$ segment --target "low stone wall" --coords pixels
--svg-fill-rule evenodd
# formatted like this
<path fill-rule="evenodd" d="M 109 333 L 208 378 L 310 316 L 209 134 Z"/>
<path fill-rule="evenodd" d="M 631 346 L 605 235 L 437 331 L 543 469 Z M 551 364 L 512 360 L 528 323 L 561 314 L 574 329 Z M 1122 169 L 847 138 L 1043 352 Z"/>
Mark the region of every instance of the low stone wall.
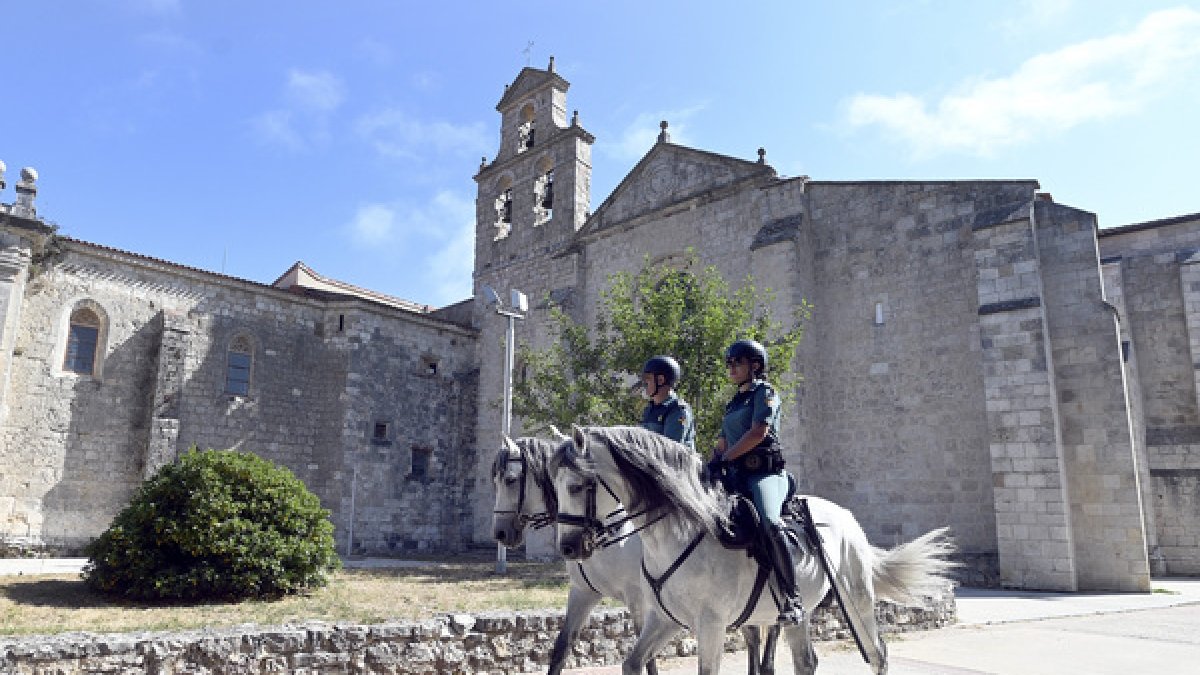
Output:
<path fill-rule="evenodd" d="M 266 628 L 251 625 L 224 629 L 124 634 L 79 633 L 0 639 L 0 672 L 22 675 L 71 675 L 89 673 L 145 673 L 155 675 L 196 675 L 281 673 L 308 675 L 335 673 L 410 675 L 544 672 L 554 640 L 564 620 L 561 612 L 537 612 L 446 615 L 430 621 L 366 626 L 313 623 Z M 633 624 L 625 609 L 604 609 L 595 611 L 568 659 L 568 667 L 617 664 L 637 639 Z M 905 608 L 881 602 L 876 613 L 886 632 L 939 628 L 957 620 L 952 592 L 940 597 L 929 599 L 924 608 Z M 850 638 L 837 609 L 819 608 L 812 614 L 812 636 L 819 641 Z M 690 633 L 681 633 L 662 654 L 668 656 L 693 656 L 696 642 Z M 741 634 L 728 634 L 726 650 L 741 648 Z"/>

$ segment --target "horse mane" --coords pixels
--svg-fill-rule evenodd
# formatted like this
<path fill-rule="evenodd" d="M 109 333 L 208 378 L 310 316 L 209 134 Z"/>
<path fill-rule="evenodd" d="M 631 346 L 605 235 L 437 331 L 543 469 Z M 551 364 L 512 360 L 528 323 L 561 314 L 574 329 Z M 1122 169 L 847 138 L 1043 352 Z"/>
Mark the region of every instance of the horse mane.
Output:
<path fill-rule="evenodd" d="M 642 427 L 587 427 L 583 429 L 590 443 L 603 443 L 629 488 L 631 503 L 624 505 L 629 512 L 665 510 L 669 520 L 679 533 L 687 537 L 698 530 L 716 532 L 727 524 L 727 513 L 721 493 L 706 486 L 700 482 L 701 456 L 688 447 Z M 572 442 L 568 441 L 561 445 L 551 461 L 551 471 L 556 470 L 558 465 L 566 465 L 586 475 L 595 475 L 594 459 L 590 462 L 576 451 Z"/>
<path fill-rule="evenodd" d="M 557 448 L 558 442 L 535 437 L 520 437 L 512 439 L 520 453 L 529 476 L 542 492 L 548 512 L 552 514 L 557 513 L 557 497 L 554 492 L 550 476 L 549 461 Z M 500 477 L 505 471 L 509 455 L 506 447 L 501 447 L 493 461 L 492 478 Z"/>

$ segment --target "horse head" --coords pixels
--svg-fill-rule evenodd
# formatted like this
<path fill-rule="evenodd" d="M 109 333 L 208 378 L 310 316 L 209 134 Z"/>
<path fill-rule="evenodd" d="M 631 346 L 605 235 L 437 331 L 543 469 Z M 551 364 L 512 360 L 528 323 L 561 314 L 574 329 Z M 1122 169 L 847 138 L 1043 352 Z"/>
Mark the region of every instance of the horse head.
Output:
<path fill-rule="evenodd" d="M 636 427 L 574 427 L 570 442 L 563 443 L 553 455 L 550 469 L 559 506 L 558 515 L 557 542 L 560 553 L 568 558 L 586 558 L 596 546 L 612 540 L 615 527 L 630 521 L 639 531 L 662 520 L 677 534 L 688 536 L 698 530 L 718 531 L 725 521 L 724 509 L 713 492 L 698 481 L 700 460 L 690 448 L 650 431 Z"/>
<path fill-rule="evenodd" d="M 524 531 L 527 524 L 532 524 L 535 528 L 547 526 L 553 521 L 554 513 L 553 494 L 549 488 L 549 479 L 546 469 L 546 459 L 553 446 L 552 442 L 527 437 L 514 440 L 505 436 L 503 446 L 498 452 L 494 461 L 492 476 L 495 492 L 492 530 L 494 539 L 499 543 L 511 548 L 520 546 L 524 541 Z"/>

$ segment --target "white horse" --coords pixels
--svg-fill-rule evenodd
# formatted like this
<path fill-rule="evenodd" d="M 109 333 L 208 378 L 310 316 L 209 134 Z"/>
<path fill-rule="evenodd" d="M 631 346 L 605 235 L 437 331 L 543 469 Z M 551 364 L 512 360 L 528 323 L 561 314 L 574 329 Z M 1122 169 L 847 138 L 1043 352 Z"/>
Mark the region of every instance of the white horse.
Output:
<path fill-rule="evenodd" d="M 619 522 L 624 510 L 617 503 L 606 514 L 614 528 L 609 539 L 612 544 L 600 549 L 586 561 L 566 561 L 570 585 L 565 622 L 552 649 L 548 673 L 558 675 L 563 668 L 570 644 L 576 640 L 590 613 L 605 596 L 615 598 L 627 605 L 638 627 L 645 626 L 645 615 L 661 613 L 652 595 L 646 595 L 638 573 L 642 559 L 642 543 L 631 521 Z M 541 527 L 551 524 L 555 518 L 557 503 L 548 468 L 548 461 L 559 443 L 525 436 L 514 440 L 506 438 L 504 447 L 497 453 L 492 472 L 496 495 L 493 520 L 493 538 L 510 549 L 523 544 L 525 526 Z M 773 660 L 778 631 L 773 629 L 768 635 L 761 663 L 758 656 L 761 643 L 759 631 L 747 629 L 744 633 L 748 649 L 749 672 L 769 675 L 774 672 Z M 658 674 L 651 652 L 645 665 L 651 675 Z"/>
<path fill-rule="evenodd" d="M 713 534 L 727 526 L 727 497 L 722 489 L 706 486 L 700 481 L 701 459 L 687 447 L 633 426 L 574 428 L 572 442 L 562 444 L 550 463 L 558 503 L 557 544 L 567 559 L 585 559 L 592 555 L 598 528 L 588 515 L 607 512 L 620 500 L 633 513 L 643 539 L 644 579 L 662 611 L 648 613 L 637 644 L 622 666 L 626 675 L 640 674 L 647 660 L 683 625 L 696 632 L 700 675 L 717 674 L 727 627 L 740 621 L 753 625 L 775 625 L 779 611 L 775 587 L 763 592 L 759 564 L 744 552 L 726 549 Z M 917 596 L 939 592 L 953 563 L 945 558 L 955 550 L 943 528 L 887 551 L 872 547 L 852 513 L 824 499 L 806 498 L 832 570 L 840 582 L 845 612 L 855 615 L 863 655 L 877 675 L 887 673 L 887 652 L 874 616 L 876 596 L 902 603 L 919 603 Z M 806 610 L 802 625 L 785 627 L 796 674 L 813 674 L 818 660 L 809 637 L 807 616 L 831 588 L 817 554 L 805 546 L 796 555 L 796 585 Z"/>

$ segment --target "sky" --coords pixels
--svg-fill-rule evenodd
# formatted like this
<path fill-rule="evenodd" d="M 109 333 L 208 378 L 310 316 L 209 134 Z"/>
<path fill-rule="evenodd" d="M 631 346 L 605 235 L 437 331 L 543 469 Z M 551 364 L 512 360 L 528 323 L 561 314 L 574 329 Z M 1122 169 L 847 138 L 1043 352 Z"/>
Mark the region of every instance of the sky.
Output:
<path fill-rule="evenodd" d="M 1096 213 L 1105 228 L 1200 212 L 1200 2 L 1079 0 L 761 1 L 743 3 L 692 1 L 471 2 L 196 0 L 0 0 L 1 54 L 0 160 L 9 165 L 0 202 L 12 203 L 21 166 L 39 171 L 37 213 L 71 237 L 262 283 L 271 283 L 297 260 L 329 277 L 424 304 L 443 306 L 471 296 L 475 190 L 480 159 L 497 156 L 500 117 L 494 106 L 524 66 L 544 68 L 553 55 L 557 72 L 570 83 L 567 105 L 594 136 L 591 208 L 597 207 L 653 145 L 664 119 L 675 143 L 754 161 L 760 146 L 779 174 L 824 180 L 1033 178 L 1059 202 Z"/>

